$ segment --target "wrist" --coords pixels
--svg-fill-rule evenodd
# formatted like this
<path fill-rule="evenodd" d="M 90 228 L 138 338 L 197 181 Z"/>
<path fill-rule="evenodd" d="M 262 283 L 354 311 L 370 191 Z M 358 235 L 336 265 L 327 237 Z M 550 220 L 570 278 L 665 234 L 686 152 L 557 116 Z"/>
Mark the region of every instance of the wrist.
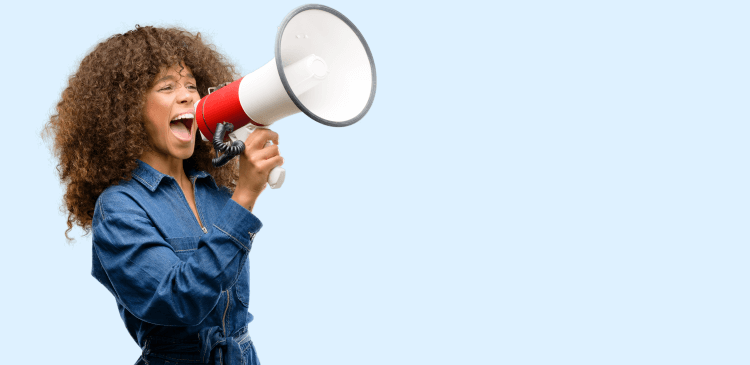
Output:
<path fill-rule="evenodd" d="M 257 194 L 247 193 L 235 191 L 231 199 L 251 212 L 256 202 L 258 196 Z"/>

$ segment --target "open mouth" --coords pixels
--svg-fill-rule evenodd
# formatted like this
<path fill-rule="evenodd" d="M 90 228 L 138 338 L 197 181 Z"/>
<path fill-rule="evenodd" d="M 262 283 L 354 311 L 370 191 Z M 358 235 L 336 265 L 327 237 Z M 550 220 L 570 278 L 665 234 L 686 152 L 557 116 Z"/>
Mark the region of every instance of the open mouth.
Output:
<path fill-rule="evenodd" d="M 170 129 L 173 134 L 179 139 L 184 141 L 188 141 L 192 139 L 192 135 L 191 133 L 194 120 L 194 114 L 189 112 L 180 114 L 176 117 L 170 121 Z"/>

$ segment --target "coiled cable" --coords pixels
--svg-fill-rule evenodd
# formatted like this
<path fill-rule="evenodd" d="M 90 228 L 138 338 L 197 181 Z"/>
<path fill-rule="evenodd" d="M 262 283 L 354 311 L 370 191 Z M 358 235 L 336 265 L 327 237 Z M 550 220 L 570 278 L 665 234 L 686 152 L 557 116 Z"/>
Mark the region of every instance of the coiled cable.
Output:
<path fill-rule="evenodd" d="M 217 124 L 212 142 L 217 156 L 211 161 L 215 167 L 220 167 L 224 165 L 236 156 L 244 152 L 245 146 L 244 141 L 237 140 L 230 144 L 229 142 L 224 143 L 224 134 L 233 132 L 233 126 L 231 123 L 223 122 Z"/>

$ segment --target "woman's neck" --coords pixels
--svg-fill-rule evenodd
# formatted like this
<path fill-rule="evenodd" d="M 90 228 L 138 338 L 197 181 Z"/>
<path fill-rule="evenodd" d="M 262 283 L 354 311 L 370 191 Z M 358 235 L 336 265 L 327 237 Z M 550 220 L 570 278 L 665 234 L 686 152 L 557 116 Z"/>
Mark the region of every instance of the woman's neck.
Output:
<path fill-rule="evenodd" d="M 189 181 L 183 167 L 183 160 L 175 158 L 171 156 L 164 156 L 154 152 L 155 151 L 149 151 L 142 154 L 139 159 L 158 171 L 163 174 L 171 176 L 176 179 L 178 183 L 181 187 Z"/>

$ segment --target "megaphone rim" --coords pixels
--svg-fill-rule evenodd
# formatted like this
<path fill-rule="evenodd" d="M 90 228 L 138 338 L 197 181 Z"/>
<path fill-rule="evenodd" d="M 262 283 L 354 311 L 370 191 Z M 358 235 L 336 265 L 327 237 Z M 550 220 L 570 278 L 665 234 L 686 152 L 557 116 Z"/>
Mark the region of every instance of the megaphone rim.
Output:
<path fill-rule="evenodd" d="M 365 116 L 373 103 L 376 90 L 376 71 L 373 57 L 368 45 L 363 36 L 356 26 L 346 17 L 341 13 L 334 9 L 320 4 L 306 4 L 293 10 L 287 15 L 278 28 L 274 51 L 276 64 L 279 76 L 282 84 L 289 97 L 298 108 L 310 118 L 324 125 L 336 127 L 342 127 L 354 124 Z M 360 113 L 351 119 L 341 122 L 330 121 L 317 115 L 304 106 L 304 105 L 294 93 L 286 77 L 283 66 L 281 56 L 281 46 L 282 36 L 288 23 L 297 15 L 302 12 L 309 10 L 319 10 L 327 12 L 335 16 L 347 24 L 356 35 L 360 41 L 366 52 L 370 66 L 372 77 L 372 84 L 369 98 L 365 106 Z"/>

